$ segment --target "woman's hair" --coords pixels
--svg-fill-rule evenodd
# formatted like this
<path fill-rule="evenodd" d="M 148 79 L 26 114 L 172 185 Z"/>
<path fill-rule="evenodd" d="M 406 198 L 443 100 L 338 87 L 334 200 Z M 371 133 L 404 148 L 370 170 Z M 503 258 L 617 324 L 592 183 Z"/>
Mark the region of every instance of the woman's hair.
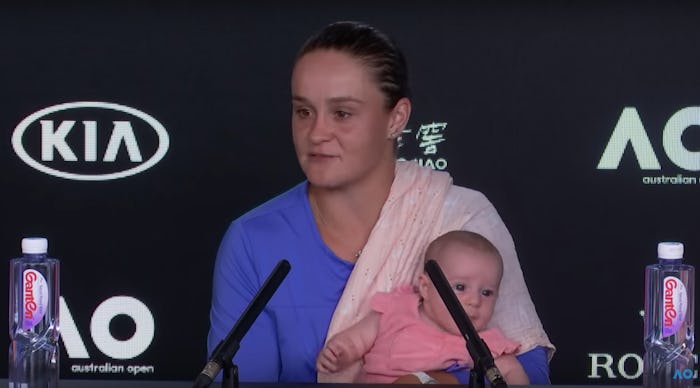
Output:
<path fill-rule="evenodd" d="M 400 99 L 409 96 L 408 78 L 406 61 L 398 46 L 384 33 L 366 24 L 350 21 L 342 21 L 333 23 L 325 27 L 306 41 L 297 54 L 296 61 L 306 54 L 321 49 L 341 51 L 359 59 L 363 62 L 374 72 L 380 89 L 385 96 L 387 109 L 393 108 Z"/>

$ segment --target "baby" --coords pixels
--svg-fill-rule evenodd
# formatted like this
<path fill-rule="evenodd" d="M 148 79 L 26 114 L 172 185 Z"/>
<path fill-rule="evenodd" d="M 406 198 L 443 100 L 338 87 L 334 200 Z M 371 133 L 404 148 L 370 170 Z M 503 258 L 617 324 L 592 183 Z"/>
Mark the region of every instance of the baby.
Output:
<path fill-rule="evenodd" d="M 408 284 L 388 293 L 377 293 L 371 301 L 372 311 L 359 322 L 329 339 L 317 358 L 317 367 L 320 372 L 333 373 L 340 371 L 359 359 L 363 359 L 364 363 L 360 382 L 373 383 L 393 383 L 400 377 L 412 374 L 416 376 L 415 382 L 426 382 L 429 378 L 424 371 L 456 370 L 473 367 L 473 362 L 467 351 L 464 339 L 429 277 L 424 273 L 419 276 L 417 290 Z M 487 239 L 476 233 L 465 231 L 451 231 L 437 238 L 428 246 L 425 258 L 436 260 L 472 323 L 493 354 L 496 364 L 508 384 L 527 385 L 529 381 L 522 367 L 514 355 L 519 345 L 503 336 L 498 328 L 486 328 L 493 314 L 503 270 L 501 257 L 498 251 Z"/>

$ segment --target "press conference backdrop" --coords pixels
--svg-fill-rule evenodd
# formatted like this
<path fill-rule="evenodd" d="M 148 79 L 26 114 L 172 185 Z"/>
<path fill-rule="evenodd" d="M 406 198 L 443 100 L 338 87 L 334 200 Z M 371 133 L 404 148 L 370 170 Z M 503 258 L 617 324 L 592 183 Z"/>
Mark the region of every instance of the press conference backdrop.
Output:
<path fill-rule="evenodd" d="M 494 204 L 513 235 L 528 286 L 546 331 L 558 349 L 550 365 L 554 384 L 640 384 L 644 266 L 655 261 L 656 243 L 665 239 L 685 242 L 687 262 L 697 264 L 700 251 L 698 194 L 700 190 L 700 53 L 699 4 L 688 2 L 654 5 L 635 2 L 499 2 L 491 4 L 463 2 L 206 2 L 202 3 L 107 1 L 4 5 L 0 11 L 0 188 L 0 256 L 8 260 L 19 255 L 22 236 L 48 236 L 51 255 L 62 259 L 61 310 L 61 375 L 69 379 L 191 379 L 205 362 L 212 267 L 219 241 L 231 220 L 303 179 L 291 143 L 289 78 L 295 52 L 308 35 L 334 20 L 363 20 L 392 34 L 404 50 L 409 61 L 414 111 L 402 138 L 401 157 L 453 174 L 455 183 L 482 191 Z M 6 311 L 7 286 L 0 287 L 0 311 Z M 0 352 L 0 376 L 6 376 L 6 352 Z"/>

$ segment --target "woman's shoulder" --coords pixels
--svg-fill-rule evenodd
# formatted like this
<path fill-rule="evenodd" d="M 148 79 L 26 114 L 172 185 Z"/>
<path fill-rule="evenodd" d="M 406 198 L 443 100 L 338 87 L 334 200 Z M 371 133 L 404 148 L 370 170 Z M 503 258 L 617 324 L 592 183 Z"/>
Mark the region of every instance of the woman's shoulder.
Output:
<path fill-rule="evenodd" d="M 474 214 L 486 210 L 490 211 L 495 209 L 492 203 L 482 192 L 475 189 L 465 187 L 456 185 L 452 185 L 449 189 L 445 197 L 443 208 L 450 211 L 460 211 Z"/>
<path fill-rule="evenodd" d="M 476 231 L 481 233 L 482 226 L 491 228 L 495 225 L 503 224 L 497 210 L 488 198 L 480 191 L 462 186 L 452 185 L 449 189 L 443 201 L 441 215 L 442 213 L 441 230 L 446 231 L 458 229 L 464 229 Z"/>
<path fill-rule="evenodd" d="M 492 205 L 488 199 L 482 192 L 475 189 L 470 188 L 453 184 L 448 191 L 446 200 L 457 200 L 468 201 L 475 204 L 488 205 Z"/>
<path fill-rule="evenodd" d="M 230 223 L 221 241 L 218 256 L 223 258 L 240 259 L 244 257 L 255 258 L 255 262 L 276 263 L 282 257 L 291 258 L 298 249 L 305 249 L 312 245 L 317 246 L 318 240 L 314 234 L 313 223 L 306 197 L 306 188 L 305 182 L 297 185 L 240 216 Z"/>
<path fill-rule="evenodd" d="M 235 223 L 245 224 L 262 217 L 277 216 L 281 214 L 299 212 L 305 210 L 306 192 L 306 180 L 296 185 L 282 193 L 268 200 L 248 211 L 234 220 Z"/>
<path fill-rule="evenodd" d="M 296 228 L 291 227 L 311 218 L 308 202 L 306 198 L 306 182 L 303 182 L 248 211 L 235 219 L 230 223 L 225 234 L 225 239 L 237 239 L 243 236 L 250 238 L 254 236 L 264 238 L 277 234 L 280 238 L 284 235 L 293 235 Z"/>

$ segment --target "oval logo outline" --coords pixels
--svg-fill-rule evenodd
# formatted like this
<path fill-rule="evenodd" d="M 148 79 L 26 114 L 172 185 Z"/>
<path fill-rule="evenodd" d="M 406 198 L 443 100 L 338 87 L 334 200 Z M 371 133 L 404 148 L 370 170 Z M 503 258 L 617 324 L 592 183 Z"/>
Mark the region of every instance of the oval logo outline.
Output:
<path fill-rule="evenodd" d="M 44 108 L 29 115 L 16 126 L 12 136 L 12 145 L 15 152 L 27 165 L 46 174 L 66 179 L 85 181 L 100 181 L 118 179 L 134 175 L 151 168 L 163 158 L 169 149 L 169 136 L 164 126 L 152 116 L 134 108 L 119 104 L 106 102 L 88 101 L 79 101 L 59 104 Z M 42 164 L 30 156 L 23 147 L 22 137 L 29 126 L 43 117 L 56 112 L 81 108 L 90 108 L 109 109 L 129 114 L 144 121 L 154 129 L 158 137 L 158 149 L 149 159 L 135 167 L 122 171 L 105 174 L 80 174 L 61 171 Z"/>

